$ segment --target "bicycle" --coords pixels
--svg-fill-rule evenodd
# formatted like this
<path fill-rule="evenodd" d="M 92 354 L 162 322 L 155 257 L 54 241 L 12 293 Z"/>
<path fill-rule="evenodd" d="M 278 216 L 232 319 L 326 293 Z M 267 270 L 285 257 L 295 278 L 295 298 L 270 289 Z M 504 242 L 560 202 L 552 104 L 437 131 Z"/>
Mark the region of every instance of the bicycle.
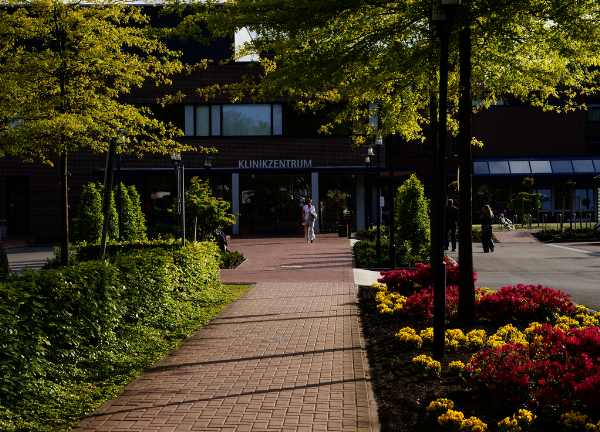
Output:
<path fill-rule="evenodd" d="M 514 224 L 511 223 L 504 215 L 505 214 L 499 214 L 498 217 L 498 222 L 510 231 L 514 230 L 515 228 Z"/>

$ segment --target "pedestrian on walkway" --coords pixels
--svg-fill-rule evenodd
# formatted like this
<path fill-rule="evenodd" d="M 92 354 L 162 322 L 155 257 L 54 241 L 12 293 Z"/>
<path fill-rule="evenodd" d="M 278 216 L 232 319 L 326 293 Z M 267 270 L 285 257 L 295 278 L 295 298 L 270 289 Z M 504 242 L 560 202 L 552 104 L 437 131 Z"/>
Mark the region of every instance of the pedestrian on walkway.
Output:
<path fill-rule="evenodd" d="M 492 233 L 494 216 L 489 205 L 485 205 L 482 209 L 481 216 L 480 215 L 482 234 L 482 244 L 484 252 L 485 253 L 494 251 L 494 243 L 492 239 Z"/>
<path fill-rule="evenodd" d="M 311 243 L 315 240 L 314 229 L 314 223 L 316 219 L 316 212 L 315 208 L 312 204 L 312 199 L 308 198 L 307 203 L 303 208 L 302 213 L 302 219 L 305 229 L 305 237 L 306 241 Z"/>
<path fill-rule="evenodd" d="M 448 250 L 449 246 L 448 232 L 450 232 L 450 235 L 452 243 L 452 251 L 456 251 L 456 230 L 458 222 L 458 208 L 453 205 L 453 200 L 449 198 L 448 204 L 445 208 L 445 227 L 446 231 L 445 236 L 445 250 Z"/>

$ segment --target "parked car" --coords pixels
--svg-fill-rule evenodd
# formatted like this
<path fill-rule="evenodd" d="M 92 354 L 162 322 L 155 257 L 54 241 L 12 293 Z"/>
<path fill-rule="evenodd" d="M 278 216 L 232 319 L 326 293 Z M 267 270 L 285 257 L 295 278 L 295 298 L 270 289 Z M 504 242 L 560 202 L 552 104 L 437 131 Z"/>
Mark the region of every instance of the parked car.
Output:
<path fill-rule="evenodd" d="M 600 223 L 596 223 L 598 224 L 595 224 L 592 230 L 592 233 L 593 237 L 598 238 L 600 239 Z"/>

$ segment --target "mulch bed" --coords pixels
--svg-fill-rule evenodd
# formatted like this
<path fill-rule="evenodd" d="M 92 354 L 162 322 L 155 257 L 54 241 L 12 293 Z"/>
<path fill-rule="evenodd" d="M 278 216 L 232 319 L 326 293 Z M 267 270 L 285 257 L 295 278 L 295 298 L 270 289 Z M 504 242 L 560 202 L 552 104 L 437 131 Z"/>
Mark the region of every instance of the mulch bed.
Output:
<path fill-rule="evenodd" d="M 432 347 L 425 345 L 421 349 L 407 350 L 400 348 L 394 335 L 403 327 L 412 327 L 418 333 L 425 328 L 433 327 L 433 318 L 422 320 L 408 320 L 393 316 L 382 316 L 376 308 L 375 291 L 369 287 L 361 287 L 358 294 L 360 315 L 367 349 L 372 384 L 377 402 L 381 431 L 415 432 L 440 430 L 437 421 L 428 416 L 426 409 L 430 402 L 439 398 L 448 398 L 454 402 L 454 410 L 463 412 L 465 419 L 474 416 L 487 423 L 489 432 L 498 431 L 497 423 L 506 417 L 510 417 L 522 407 L 511 406 L 509 400 L 504 406 L 494 402 L 484 394 L 463 388 L 461 378 L 448 372 L 449 362 L 459 360 L 466 364 L 471 358 L 472 352 L 447 353 L 441 362 L 442 370 L 440 378 L 430 378 L 424 373 L 413 372 L 412 359 L 421 354 L 432 355 Z M 563 430 L 556 424 L 556 419 L 551 423 L 543 422 L 538 418 L 529 430 L 531 432 L 551 432 Z M 446 328 L 460 328 L 465 333 L 477 328 L 485 329 L 487 334 L 493 334 L 500 326 L 490 325 L 479 325 L 475 327 L 460 327 L 449 323 Z"/>

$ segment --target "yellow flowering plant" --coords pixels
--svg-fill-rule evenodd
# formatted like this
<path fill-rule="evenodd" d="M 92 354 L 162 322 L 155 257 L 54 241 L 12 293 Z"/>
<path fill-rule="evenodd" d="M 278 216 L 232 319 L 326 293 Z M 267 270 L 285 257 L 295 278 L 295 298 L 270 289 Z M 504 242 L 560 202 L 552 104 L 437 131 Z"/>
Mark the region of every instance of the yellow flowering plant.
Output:
<path fill-rule="evenodd" d="M 464 413 L 450 409 L 445 413 L 438 417 L 438 423 L 444 430 L 449 431 L 457 431 L 457 432 L 461 430 L 462 423 L 464 419 Z"/>
<path fill-rule="evenodd" d="M 473 330 L 466 335 L 466 345 L 468 349 L 473 350 L 480 350 L 484 348 L 486 343 L 487 337 L 485 330 L 481 329 Z"/>
<path fill-rule="evenodd" d="M 468 419 L 463 420 L 461 424 L 460 432 L 483 432 L 487 431 L 487 424 L 482 422 L 481 420 L 473 416 Z"/>
<path fill-rule="evenodd" d="M 498 430 L 501 432 L 518 432 L 520 429 L 518 423 L 518 422 L 515 418 L 511 419 L 510 417 L 506 417 L 498 423 Z"/>
<path fill-rule="evenodd" d="M 416 334 L 415 330 L 409 327 L 406 327 L 399 330 L 399 332 L 395 336 L 401 345 L 405 348 L 420 348 L 422 345 L 422 340 L 420 336 Z"/>
<path fill-rule="evenodd" d="M 456 375 L 460 375 L 464 369 L 465 368 L 465 364 L 460 361 L 454 361 L 449 364 L 449 369 L 452 373 Z"/>
<path fill-rule="evenodd" d="M 452 400 L 444 398 L 439 398 L 438 400 L 432 401 L 426 409 L 428 414 L 434 418 L 438 418 L 441 414 L 445 413 L 449 410 L 454 408 L 454 404 Z"/>
<path fill-rule="evenodd" d="M 559 424 L 563 425 L 563 429 L 583 430 L 588 422 L 589 418 L 587 415 L 572 410 L 566 413 L 561 414 Z"/>

